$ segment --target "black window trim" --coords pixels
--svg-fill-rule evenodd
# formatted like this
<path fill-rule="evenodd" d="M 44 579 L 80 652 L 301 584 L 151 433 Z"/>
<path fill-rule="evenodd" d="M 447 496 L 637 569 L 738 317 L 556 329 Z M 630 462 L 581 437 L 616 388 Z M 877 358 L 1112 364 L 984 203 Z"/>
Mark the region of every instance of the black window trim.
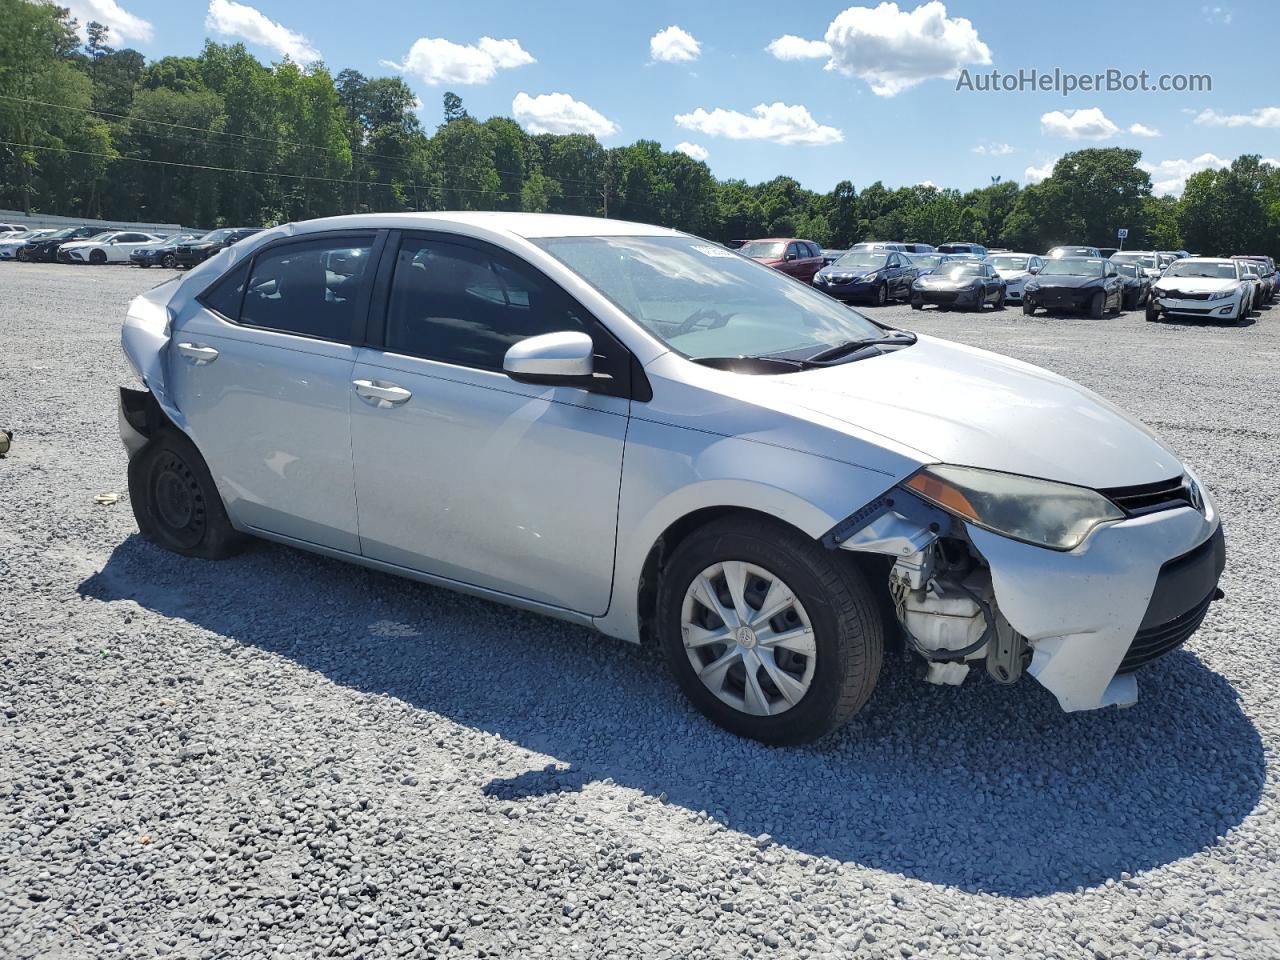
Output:
<path fill-rule="evenodd" d="M 196 296 L 196 301 L 225 321 L 243 329 L 256 330 L 313 341 L 359 347 L 366 341 L 370 309 L 374 288 L 386 245 L 388 230 L 375 228 L 355 228 L 351 229 L 300 234 L 276 239 L 264 245 L 223 273 Z M 240 319 L 243 314 L 244 303 L 259 257 L 285 247 L 323 241 L 345 239 L 371 239 L 370 259 L 375 281 L 365 285 L 361 300 L 356 306 L 351 332 L 346 339 L 327 338 L 304 333 L 247 323 Z M 240 269 L 248 269 L 235 317 L 229 317 L 211 304 L 208 299 L 213 290 L 232 274 Z"/>
<path fill-rule="evenodd" d="M 652 390 L 639 362 L 622 341 L 553 278 L 518 254 L 499 245 L 467 235 L 437 230 L 400 229 L 389 231 L 373 286 L 364 345 L 379 351 L 467 369 L 505 375 L 502 370 L 475 364 L 468 364 L 406 352 L 387 350 L 386 333 L 394 274 L 401 247 L 405 240 L 425 240 L 469 248 L 490 255 L 517 261 L 522 268 L 561 294 L 583 318 L 592 339 L 603 338 L 618 352 L 617 368 L 625 373 L 621 379 L 601 379 L 597 385 L 582 388 L 589 391 L 645 402 L 652 399 Z"/>

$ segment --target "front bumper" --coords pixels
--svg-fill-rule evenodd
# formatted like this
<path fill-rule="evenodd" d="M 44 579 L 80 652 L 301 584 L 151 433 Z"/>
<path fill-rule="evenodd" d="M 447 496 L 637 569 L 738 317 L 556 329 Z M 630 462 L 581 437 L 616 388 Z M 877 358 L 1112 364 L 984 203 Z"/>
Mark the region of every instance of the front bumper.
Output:
<path fill-rule="evenodd" d="M 943 305 L 974 304 L 982 298 L 982 288 L 957 290 L 941 288 L 921 287 L 912 286 L 912 299 L 925 304 Z"/>
<path fill-rule="evenodd" d="M 1025 291 L 1025 296 L 1038 306 L 1048 309 L 1081 309 L 1087 306 L 1099 289 L 1095 288 L 1053 288 L 1047 289 L 1038 288 Z"/>
<path fill-rule="evenodd" d="M 1236 295 L 1224 300 L 1190 299 L 1169 297 L 1161 295 L 1157 292 L 1153 297 L 1154 304 L 1160 309 L 1169 314 L 1224 318 L 1236 316 L 1240 308 L 1240 297 Z"/>
<path fill-rule="evenodd" d="M 861 280 L 855 280 L 844 282 L 839 282 L 828 280 L 820 282 L 815 279 L 815 286 L 831 296 L 843 299 L 873 299 L 880 284 L 878 281 L 868 283 Z"/>
<path fill-rule="evenodd" d="M 1058 552 L 1015 541 L 969 525 L 970 540 L 989 565 L 997 607 L 1012 627 L 1028 640 L 1033 656 L 1028 671 L 1057 698 L 1064 711 L 1076 711 L 1132 702 L 1137 692 L 1130 672 L 1181 644 L 1199 625 L 1216 590 L 1226 557 L 1220 519 L 1206 494 L 1204 513 L 1189 506 L 1138 516 L 1100 527 L 1075 551 Z"/>

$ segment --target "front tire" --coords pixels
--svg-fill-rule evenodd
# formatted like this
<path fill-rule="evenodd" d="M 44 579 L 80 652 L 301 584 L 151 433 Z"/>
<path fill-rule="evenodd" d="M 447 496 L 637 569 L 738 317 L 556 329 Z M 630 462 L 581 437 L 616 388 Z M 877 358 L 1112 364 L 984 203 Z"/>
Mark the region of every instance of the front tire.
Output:
<path fill-rule="evenodd" d="M 1004 311 L 1006 304 L 1006 294 L 1005 290 L 1001 290 L 994 305 L 994 309 L 998 311 Z"/>
<path fill-rule="evenodd" d="M 1146 307 L 1145 318 L 1147 322 L 1154 322 L 1158 320 L 1160 316 L 1160 312 L 1153 300 L 1149 300 Z"/>
<path fill-rule="evenodd" d="M 1091 297 L 1088 309 L 1089 316 L 1093 319 L 1102 319 L 1106 308 L 1106 293 L 1100 290 Z"/>
<path fill-rule="evenodd" d="M 89 255 L 89 263 L 96 265 L 104 265 L 107 261 L 107 256 L 104 251 L 98 250 L 92 250 Z"/>
<path fill-rule="evenodd" d="M 1024 294 L 1022 309 L 1024 315 L 1031 316 L 1035 314 L 1036 307 L 1033 301 Z"/>
<path fill-rule="evenodd" d="M 888 298 L 888 294 L 887 283 L 881 282 L 877 289 L 875 297 L 875 305 L 881 307 L 886 305 Z"/>
<path fill-rule="evenodd" d="M 233 555 L 243 547 L 244 539 L 231 525 L 209 470 L 195 445 L 183 434 L 171 429 L 158 432 L 129 462 L 128 473 L 129 492 L 135 519 L 142 535 L 158 546 L 181 555 L 209 559 L 221 559 Z"/>
<path fill-rule="evenodd" d="M 776 746 L 812 741 L 836 729 L 868 701 L 878 677 L 883 653 L 884 629 L 875 596 L 850 557 L 828 550 L 795 529 L 765 517 L 730 517 L 712 523 L 690 535 L 674 552 L 659 583 L 658 632 L 668 663 L 684 693 L 703 714 L 732 733 Z"/>
<path fill-rule="evenodd" d="M 161 261 L 161 265 L 167 268 L 172 269 L 176 267 L 177 263 L 176 258 L 170 254 L 164 256 Z"/>

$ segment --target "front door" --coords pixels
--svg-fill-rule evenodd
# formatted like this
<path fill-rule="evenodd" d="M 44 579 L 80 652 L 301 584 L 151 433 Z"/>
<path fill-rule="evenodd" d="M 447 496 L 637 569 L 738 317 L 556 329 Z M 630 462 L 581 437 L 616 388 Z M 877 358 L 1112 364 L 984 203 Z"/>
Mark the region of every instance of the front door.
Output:
<path fill-rule="evenodd" d="M 355 554 L 359 549 L 350 438 L 350 394 L 356 347 L 367 311 L 375 235 L 367 232 L 271 245 L 234 270 L 179 316 L 171 341 L 170 373 L 176 402 L 235 523 Z"/>
<path fill-rule="evenodd" d="M 572 388 L 519 384 L 500 371 L 506 350 L 521 339 L 546 332 L 577 330 L 591 333 L 597 344 L 597 370 L 625 379 L 629 358 L 561 289 L 512 255 L 477 241 L 446 235 L 405 235 L 396 253 L 381 347 L 361 350 L 352 377 L 352 434 L 361 545 L 365 556 L 448 579 L 587 614 L 604 614 L 610 599 L 622 457 L 629 407 L 627 397 Z"/>

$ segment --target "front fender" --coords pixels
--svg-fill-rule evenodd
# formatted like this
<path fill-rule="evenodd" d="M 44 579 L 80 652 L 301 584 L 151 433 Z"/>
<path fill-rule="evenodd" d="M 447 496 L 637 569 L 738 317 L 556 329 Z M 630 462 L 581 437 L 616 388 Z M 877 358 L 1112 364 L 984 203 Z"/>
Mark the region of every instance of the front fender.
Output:
<path fill-rule="evenodd" d="M 852 511 L 892 487 L 900 478 L 887 473 L 769 444 L 633 418 L 628 431 L 621 488 L 613 590 L 609 611 L 594 622 L 603 633 L 633 642 L 640 642 L 639 584 L 647 556 L 664 532 L 679 520 L 706 508 L 738 508 L 767 514 L 793 526 L 817 540 Z"/>

